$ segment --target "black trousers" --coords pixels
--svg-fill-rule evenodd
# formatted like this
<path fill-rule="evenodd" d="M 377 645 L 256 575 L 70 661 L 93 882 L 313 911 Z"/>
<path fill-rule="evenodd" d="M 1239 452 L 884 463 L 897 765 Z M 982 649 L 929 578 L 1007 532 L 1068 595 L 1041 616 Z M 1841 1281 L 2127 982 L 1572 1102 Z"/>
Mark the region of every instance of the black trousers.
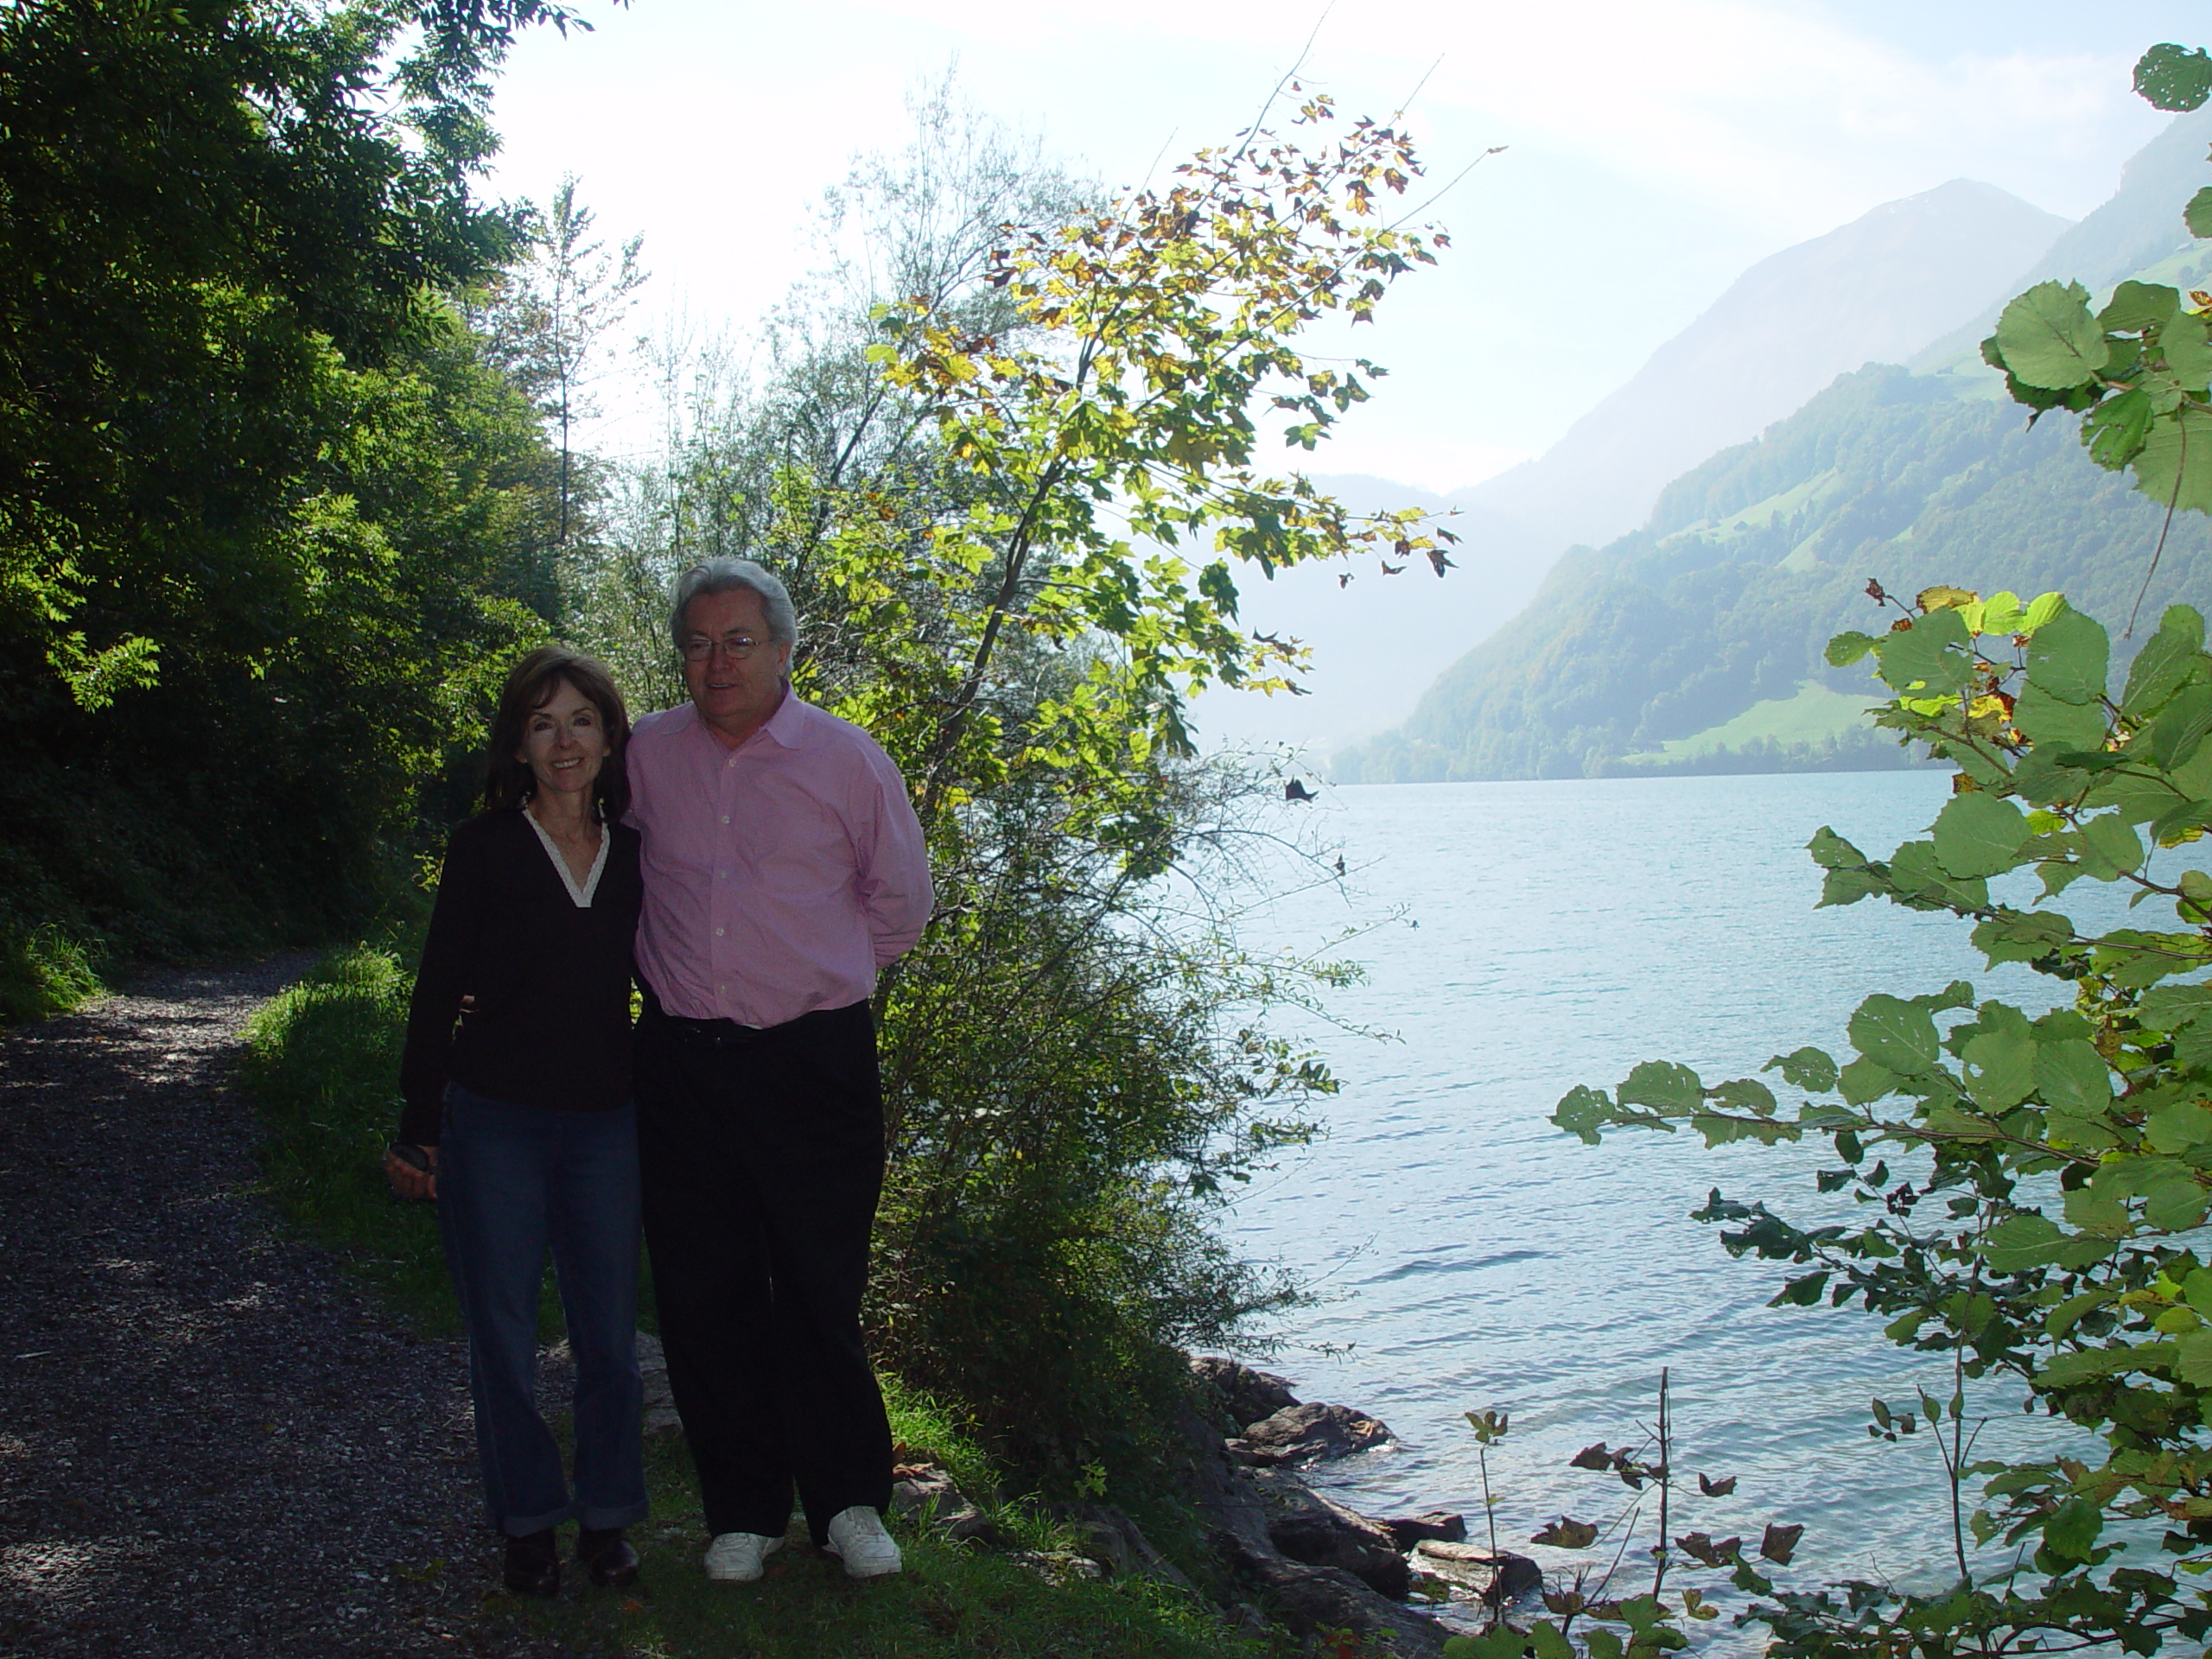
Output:
<path fill-rule="evenodd" d="M 817 1545 L 833 1516 L 852 1505 L 888 1509 L 893 1445 L 880 1392 L 864 1351 L 860 1321 L 872 1229 L 884 1171 L 883 1113 L 872 1014 L 865 1002 L 754 1031 L 725 1020 L 683 1020 L 661 1013 L 650 995 L 637 1032 L 636 1088 L 644 1222 L 671 1391 L 699 1477 L 709 1531 L 783 1535 L 795 1488 Z"/>

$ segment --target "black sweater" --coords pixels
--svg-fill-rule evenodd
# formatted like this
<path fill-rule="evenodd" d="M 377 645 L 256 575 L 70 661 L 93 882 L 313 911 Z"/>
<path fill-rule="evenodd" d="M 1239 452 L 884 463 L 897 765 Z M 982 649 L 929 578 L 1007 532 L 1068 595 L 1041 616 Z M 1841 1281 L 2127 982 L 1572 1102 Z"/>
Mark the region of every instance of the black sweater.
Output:
<path fill-rule="evenodd" d="M 639 833 L 625 824 L 609 827 L 612 840 L 591 906 L 578 907 L 533 828 L 518 810 L 488 812 L 461 824 L 451 836 L 411 1002 L 400 1077 L 404 1104 L 399 1138 L 420 1145 L 437 1144 L 448 1081 L 500 1101 L 564 1109 L 611 1109 L 631 1096 L 630 962 L 641 900 Z M 463 995 L 473 998 L 470 1012 L 461 1014 Z"/>

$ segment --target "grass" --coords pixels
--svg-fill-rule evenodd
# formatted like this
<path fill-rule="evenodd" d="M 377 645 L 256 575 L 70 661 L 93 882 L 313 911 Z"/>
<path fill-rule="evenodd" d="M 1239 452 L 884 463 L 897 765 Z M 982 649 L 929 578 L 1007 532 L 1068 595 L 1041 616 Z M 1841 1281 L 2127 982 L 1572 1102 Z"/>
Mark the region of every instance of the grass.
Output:
<path fill-rule="evenodd" d="M 1003 1556 L 898 1528 L 906 1569 L 897 1576 L 861 1584 L 846 1579 L 837 1561 L 804 1547 L 802 1532 L 769 1562 L 766 1578 L 755 1585 L 710 1584 L 699 1569 L 705 1535 L 680 1439 L 664 1435 L 647 1450 L 655 1517 L 631 1533 L 644 1563 L 639 1594 L 571 1588 L 552 1604 L 504 1603 L 488 1615 L 512 1631 L 578 1653 L 725 1659 L 948 1659 L 985 1654 L 1012 1659 L 1256 1659 L 1268 1645 L 1228 1635 L 1205 1610 L 1183 1597 L 1136 1582 L 1053 1584 Z"/>
<path fill-rule="evenodd" d="M 1813 681 L 1805 681 L 1790 698 L 1764 700 L 1726 722 L 1688 737 L 1665 741 L 1660 752 L 1670 758 L 1687 758 L 1727 752 L 1762 741 L 1789 747 L 1814 745 L 1863 733 L 1868 727 L 1866 710 L 1872 699 L 1866 693 L 1837 691 Z"/>
<path fill-rule="evenodd" d="M 334 954 L 256 1013 L 246 1029 L 239 1087 L 261 1116 L 265 1133 L 262 1155 L 266 1189 L 283 1217 L 381 1293 L 404 1317 L 429 1333 L 454 1335 L 459 1328 L 432 1207 L 393 1200 L 381 1173 L 382 1149 L 397 1126 L 398 1068 L 410 981 L 391 950 L 363 946 Z"/>
<path fill-rule="evenodd" d="M 90 951 L 79 943 L 51 925 L 22 930 L 0 922 L 0 1025 L 33 1021 L 70 1011 L 104 989 Z"/>
<path fill-rule="evenodd" d="M 639 1593 L 571 1586 L 552 1604 L 495 1598 L 483 1604 L 480 1635 L 530 1637 L 575 1653 L 657 1659 L 923 1659 L 984 1654 L 1018 1659 L 1252 1659 L 1287 1650 L 1287 1637 L 1262 1642 L 1229 1632 L 1207 1605 L 1146 1580 L 1052 1582 L 1006 1556 L 894 1525 L 907 1561 L 900 1576 L 860 1585 L 846 1580 L 838 1563 L 796 1543 L 772 1560 L 766 1579 L 752 1586 L 708 1583 L 699 1567 L 707 1536 L 681 1437 L 664 1434 L 647 1443 L 647 1474 L 654 1517 L 631 1534 L 645 1564 Z M 265 1188 L 283 1217 L 377 1290 L 397 1315 L 428 1333 L 453 1334 L 458 1325 L 430 1207 L 391 1200 L 378 1169 L 382 1147 L 397 1119 L 396 1084 L 410 982 L 397 950 L 364 946 L 336 954 L 256 1014 L 249 1027 L 240 1084 L 264 1122 Z M 1064 1549 L 1069 1535 L 1027 1503 L 997 1501 L 1001 1476 L 963 1422 L 887 1376 L 886 1399 L 903 1455 L 943 1465 L 970 1498 L 985 1507 L 1018 1550 Z M 544 1329 L 559 1329 L 549 1279 Z"/>

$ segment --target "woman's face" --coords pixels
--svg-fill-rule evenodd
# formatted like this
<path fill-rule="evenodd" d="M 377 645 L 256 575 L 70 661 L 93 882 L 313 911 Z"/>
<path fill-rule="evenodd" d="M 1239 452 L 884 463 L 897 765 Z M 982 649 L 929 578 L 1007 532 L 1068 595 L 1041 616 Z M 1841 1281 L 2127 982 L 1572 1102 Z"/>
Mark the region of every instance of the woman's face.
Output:
<path fill-rule="evenodd" d="M 612 747 L 598 708 L 563 677 L 556 679 L 551 695 L 528 715 L 517 759 L 530 767 L 539 791 L 553 795 L 579 796 L 586 799 Z"/>

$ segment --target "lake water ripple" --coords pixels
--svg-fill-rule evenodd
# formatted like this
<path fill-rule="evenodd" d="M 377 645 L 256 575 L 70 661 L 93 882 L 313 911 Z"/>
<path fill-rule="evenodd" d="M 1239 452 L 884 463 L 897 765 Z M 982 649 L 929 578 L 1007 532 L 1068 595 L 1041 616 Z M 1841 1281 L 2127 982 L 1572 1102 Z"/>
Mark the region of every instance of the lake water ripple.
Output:
<path fill-rule="evenodd" d="M 1869 1397 L 1948 1391 L 1948 1370 L 1892 1348 L 1863 1313 L 1764 1306 L 1786 1275 L 1783 1264 L 1731 1261 L 1713 1230 L 1688 1220 L 1713 1187 L 1801 1218 L 1812 1210 L 1819 1147 L 1705 1149 L 1694 1135 L 1630 1135 L 1588 1149 L 1548 1122 L 1559 1097 L 1578 1082 L 1610 1088 L 1644 1058 L 1681 1060 L 1710 1081 L 1756 1075 L 1769 1057 L 1811 1043 L 1842 1053 L 1845 1020 L 1868 993 L 1918 994 L 1964 977 L 1980 994 L 2050 1007 L 2053 985 L 2018 968 L 1988 973 L 1957 920 L 1876 902 L 1816 912 L 1821 874 L 1802 849 L 1824 823 L 1878 856 L 1925 829 L 1948 792 L 1948 774 L 1910 772 L 1345 788 L 1310 810 L 1355 870 L 1354 894 L 1334 911 L 1309 893 L 1261 922 L 1263 940 L 1311 950 L 1326 930 L 1403 914 L 1355 945 L 1370 978 L 1331 1001 L 1339 1019 L 1399 1034 L 1400 1046 L 1315 1023 L 1306 1035 L 1344 1083 L 1324 1108 L 1329 1137 L 1254 1184 L 1233 1217 L 1239 1248 L 1298 1269 L 1325 1300 L 1297 1319 L 1275 1362 L 1308 1397 L 1361 1406 L 1389 1422 L 1403 1446 L 1333 1466 L 1321 1480 L 1370 1514 L 1457 1507 L 1478 1528 L 1481 1490 L 1467 1408 L 1506 1408 L 1512 1432 L 1490 1461 L 1501 1541 L 1542 1557 L 1528 1535 L 1558 1514 L 1609 1521 L 1628 1496 L 1619 1483 L 1565 1466 L 1583 1446 L 1637 1439 L 1652 1416 L 1660 1368 L 1671 1369 L 1681 1469 L 1739 1478 L 1734 1497 L 1688 1500 L 1675 1530 L 1757 1535 L 1766 1519 L 1804 1523 L 1799 1581 L 1879 1572 L 1914 1583 L 1939 1567 L 1949 1536 L 1939 1462 L 1924 1437 L 1891 1447 L 1866 1435 Z M 2017 1397 L 1991 1395 L 1992 1434 L 2021 1434 Z"/>

